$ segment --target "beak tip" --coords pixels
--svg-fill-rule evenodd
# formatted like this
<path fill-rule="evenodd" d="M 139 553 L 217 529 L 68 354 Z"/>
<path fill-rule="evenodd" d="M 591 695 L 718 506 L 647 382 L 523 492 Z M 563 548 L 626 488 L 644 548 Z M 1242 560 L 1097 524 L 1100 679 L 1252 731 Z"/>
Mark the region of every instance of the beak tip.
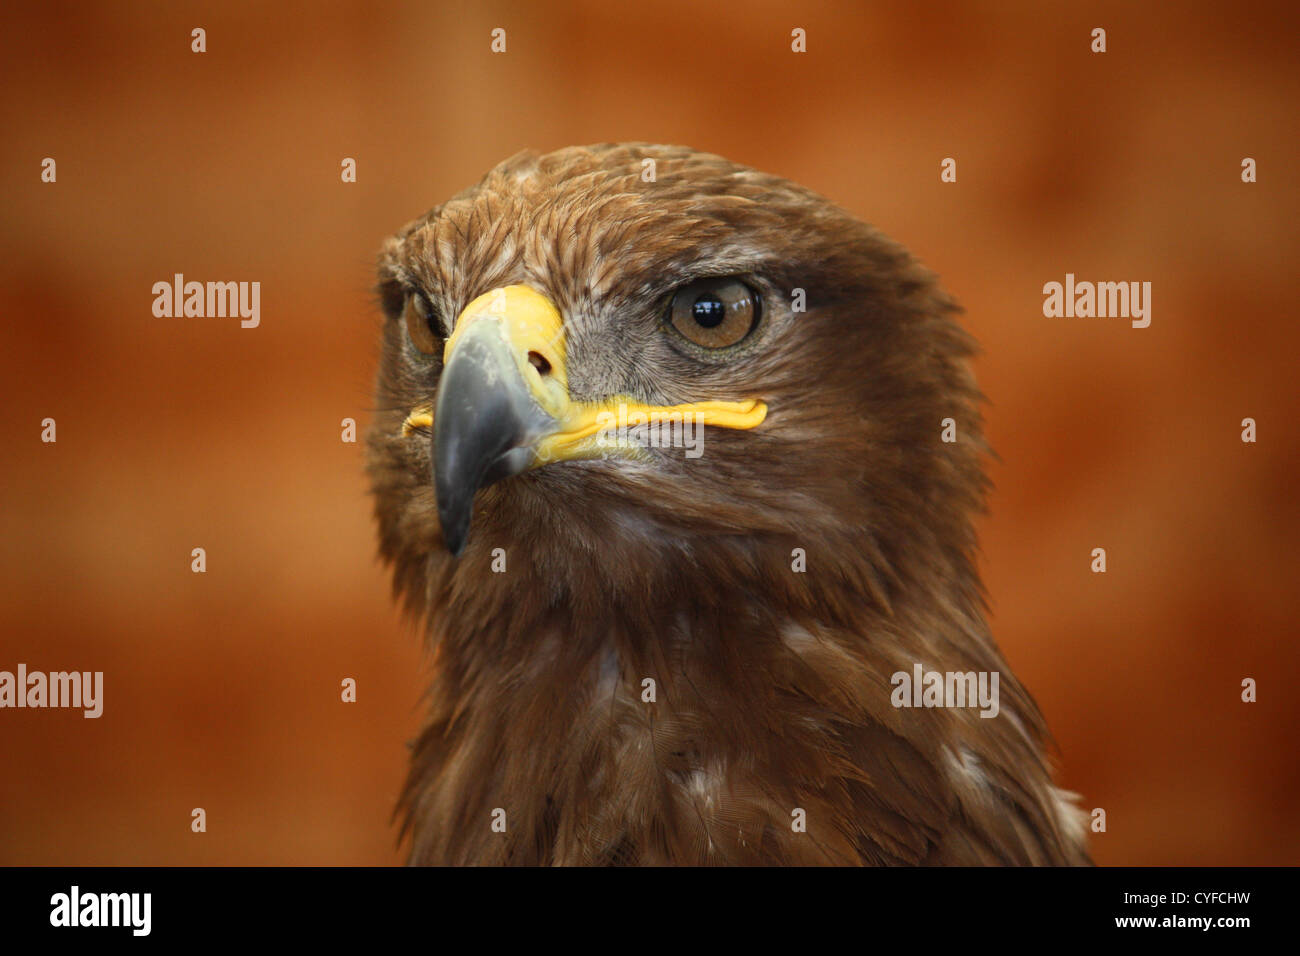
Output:
<path fill-rule="evenodd" d="M 443 543 L 446 548 L 454 558 L 459 558 L 464 552 L 468 536 L 468 521 L 463 519 L 459 520 L 450 515 L 440 515 Z"/>

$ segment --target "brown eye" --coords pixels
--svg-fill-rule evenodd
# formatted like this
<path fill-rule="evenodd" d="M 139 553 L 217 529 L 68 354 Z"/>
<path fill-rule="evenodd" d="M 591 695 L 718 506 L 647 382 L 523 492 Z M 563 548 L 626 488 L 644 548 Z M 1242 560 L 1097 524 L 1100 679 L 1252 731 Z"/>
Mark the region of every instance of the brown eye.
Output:
<path fill-rule="evenodd" d="M 726 278 L 708 278 L 693 282 L 677 290 L 671 302 L 669 320 L 676 331 L 693 344 L 710 349 L 724 348 L 740 342 L 756 326 L 760 312 L 758 295 L 740 280 Z"/>
<path fill-rule="evenodd" d="M 432 311 L 427 300 L 423 294 L 416 292 L 407 295 L 403 311 L 403 318 L 409 336 L 414 346 L 421 352 L 427 354 L 436 354 L 441 343 L 440 337 L 434 332 Z"/>

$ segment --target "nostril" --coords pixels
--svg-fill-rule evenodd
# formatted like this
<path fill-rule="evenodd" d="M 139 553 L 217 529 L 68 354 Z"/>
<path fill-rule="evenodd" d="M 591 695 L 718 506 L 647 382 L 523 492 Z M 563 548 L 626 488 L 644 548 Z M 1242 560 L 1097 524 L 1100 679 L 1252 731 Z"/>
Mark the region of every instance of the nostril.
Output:
<path fill-rule="evenodd" d="M 548 375 L 551 371 L 551 364 L 544 356 L 535 351 L 528 352 L 528 359 L 530 363 L 543 376 Z"/>

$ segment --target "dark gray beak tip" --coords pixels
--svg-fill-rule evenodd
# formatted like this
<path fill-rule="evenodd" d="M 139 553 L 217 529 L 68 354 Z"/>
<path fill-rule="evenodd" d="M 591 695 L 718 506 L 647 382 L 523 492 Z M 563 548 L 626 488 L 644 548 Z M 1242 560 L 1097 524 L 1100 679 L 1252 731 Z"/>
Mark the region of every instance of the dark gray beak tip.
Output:
<path fill-rule="evenodd" d="M 525 470 L 531 462 L 530 437 L 554 423 L 531 394 L 512 357 L 491 329 L 485 329 L 486 336 L 470 331 L 443 371 L 438 393 L 431 450 L 438 515 L 446 548 L 457 558 L 462 554 L 469 534 L 476 491 Z"/>
<path fill-rule="evenodd" d="M 438 516 L 444 544 L 454 557 L 459 558 L 465 549 L 472 517 L 475 493 L 480 484 L 477 476 L 463 476 L 450 467 L 451 462 L 443 461 L 444 470 L 438 472 L 435 484 Z"/>
<path fill-rule="evenodd" d="M 452 556 L 458 559 L 462 556 L 467 542 L 468 534 L 467 524 L 463 527 L 450 531 L 444 523 L 443 537 L 445 546 Z"/>

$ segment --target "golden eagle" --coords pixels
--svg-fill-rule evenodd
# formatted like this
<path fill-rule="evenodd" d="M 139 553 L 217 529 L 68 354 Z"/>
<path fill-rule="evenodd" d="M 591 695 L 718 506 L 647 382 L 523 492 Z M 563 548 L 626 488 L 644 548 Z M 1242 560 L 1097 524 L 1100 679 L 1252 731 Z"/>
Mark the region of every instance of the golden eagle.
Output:
<path fill-rule="evenodd" d="M 1082 814 L 1051 781 L 1042 715 L 1004 662 L 986 626 L 972 522 L 986 495 L 978 392 L 966 364 L 974 344 L 953 320 L 958 308 L 905 249 L 805 187 L 685 147 L 615 144 L 516 155 L 388 240 L 380 253 L 379 292 L 386 319 L 368 460 L 382 551 L 406 606 L 426 623 L 436 671 L 402 803 L 414 864 L 1086 864 Z"/>

